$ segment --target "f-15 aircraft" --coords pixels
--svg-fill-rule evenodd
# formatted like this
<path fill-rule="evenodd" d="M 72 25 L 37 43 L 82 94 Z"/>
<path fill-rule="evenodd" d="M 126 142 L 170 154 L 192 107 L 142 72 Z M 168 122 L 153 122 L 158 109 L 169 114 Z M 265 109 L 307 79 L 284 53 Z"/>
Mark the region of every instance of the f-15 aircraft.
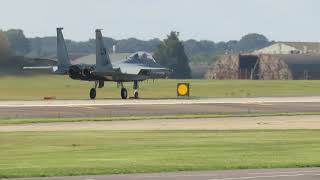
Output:
<path fill-rule="evenodd" d="M 103 41 L 103 37 L 100 29 L 96 30 L 96 65 L 84 64 L 79 64 L 71 65 L 62 31 L 64 28 L 57 28 L 57 48 L 58 66 L 52 67 L 26 67 L 23 69 L 37 69 L 52 68 L 54 74 L 69 75 L 70 78 L 76 80 L 90 81 L 94 82 L 94 87 L 90 89 L 90 99 L 96 99 L 96 89 L 104 87 L 104 81 L 112 81 L 118 83 L 121 87 L 121 99 L 128 99 L 128 94 L 127 90 L 124 86 L 123 82 L 133 82 L 134 98 L 138 100 L 139 96 L 138 90 L 139 88 L 139 82 L 149 79 L 154 79 L 167 78 L 169 70 L 161 66 L 155 61 L 151 54 L 144 52 L 138 52 L 134 53 L 128 58 L 119 62 L 111 63 L 109 55 Z"/>

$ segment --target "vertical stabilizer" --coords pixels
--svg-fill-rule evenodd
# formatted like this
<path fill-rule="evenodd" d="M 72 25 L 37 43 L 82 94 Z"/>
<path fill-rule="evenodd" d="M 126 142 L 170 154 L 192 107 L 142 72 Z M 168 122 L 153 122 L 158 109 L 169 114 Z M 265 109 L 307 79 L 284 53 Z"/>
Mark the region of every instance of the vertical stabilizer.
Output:
<path fill-rule="evenodd" d="M 112 67 L 109 55 L 107 50 L 105 46 L 103 41 L 103 37 L 100 29 L 97 29 L 96 32 L 96 63 L 97 67 L 108 66 Z"/>
<path fill-rule="evenodd" d="M 61 70 L 68 68 L 69 68 L 70 64 L 71 66 L 70 60 L 68 54 L 67 48 L 65 42 L 62 31 L 64 29 L 62 28 L 57 28 L 57 51 L 58 65 L 58 69 L 62 69 Z"/>

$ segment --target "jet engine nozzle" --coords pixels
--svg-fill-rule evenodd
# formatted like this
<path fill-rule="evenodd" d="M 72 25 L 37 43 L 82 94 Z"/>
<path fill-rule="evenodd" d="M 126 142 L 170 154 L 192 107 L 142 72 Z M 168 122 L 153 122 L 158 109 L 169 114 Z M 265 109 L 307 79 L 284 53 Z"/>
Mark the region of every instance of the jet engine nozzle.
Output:
<path fill-rule="evenodd" d="M 76 65 L 73 65 L 69 67 L 69 69 L 68 73 L 70 78 L 73 79 L 77 80 L 82 78 L 82 72 L 80 67 Z"/>
<path fill-rule="evenodd" d="M 83 76 L 87 77 L 85 78 L 90 78 L 94 77 L 94 73 L 92 68 L 84 68 L 82 74 L 83 72 Z"/>

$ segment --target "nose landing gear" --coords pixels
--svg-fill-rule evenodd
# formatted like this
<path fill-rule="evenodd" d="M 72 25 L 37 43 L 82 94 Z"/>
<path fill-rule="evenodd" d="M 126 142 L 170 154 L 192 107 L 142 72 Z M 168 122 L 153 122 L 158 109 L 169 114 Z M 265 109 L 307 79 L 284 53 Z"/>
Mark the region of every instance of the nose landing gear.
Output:
<path fill-rule="evenodd" d="M 139 95 L 138 90 L 135 90 L 134 93 L 134 99 L 139 99 Z"/>
<path fill-rule="evenodd" d="M 138 81 L 134 81 L 133 87 L 134 91 L 134 99 L 139 99 L 139 95 L 138 91 L 139 87 Z"/>

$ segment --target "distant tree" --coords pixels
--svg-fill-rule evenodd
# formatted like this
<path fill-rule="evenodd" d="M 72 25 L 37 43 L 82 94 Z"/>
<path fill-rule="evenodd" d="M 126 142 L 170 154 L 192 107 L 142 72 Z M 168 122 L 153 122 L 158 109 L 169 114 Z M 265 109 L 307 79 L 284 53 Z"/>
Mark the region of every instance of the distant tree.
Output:
<path fill-rule="evenodd" d="M 0 58 L 4 58 L 3 57 L 8 55 L 10 51 L 9 47 L 9 43 L 5 35 L 1 30 L 0 32 Z"/>
<path fill-rule="evenodd" d="M 203 41 L 189 40 L 184 42 L 183 41 L 184 48 L 185 46 L 185 51 L 186 53 L 189 57 L 196 54 L 210 54 L 214 52 L 216 47 L 216 45 L 213 41 L 201 40 Z"/>
<path fill-rule="evenodd" d="M 124 53 L 135 53 L 133 52 L 141 51 L 154 52 L 161 43 L 162 42 L 158 39 L 153 39 L 148 41 L 144 41 L 134 38 L 130 38 L 128 39 L 118 40 L 116 43 L 117 48 L 117 52 Z"/>
<path fill-rule="evenodd" d="M 237 49 L 240 53 L 240 51 L 246 52 L 250 52 L 267 46 L 271 43 L 269 41 L 264 35 L 253 33 L 252 34 L 244 35 L 238 43 L 238 47 Z"/>
<path fill-rule="evenodd" d="M 172 31 L 168 36 L 160 45 L 158 49 L 154 54 L 155 59 L 162 65 L 171 69 L 172 71 L 170 78 L 182 79 L 191 78 L 191 71 L 189 65 L 189 60 L 185 52 L 183 44 L 179 39 L 178 36 L 179 36 L 178 32 L 174 32 Z"/>
<path fill-rule="evenodd" d="M 19 55 L 23 55 L 27 54 L 30 50 L 31 49 L 29 40 L 26 38 L 22 30 L 18 29 L 12 29 L 5 32 L 5 33 L 10 45 L 10 47 L 14 52 L 15 54 Z"/>
<path fill-rule="evenodd" d="M 213 54 L 203 53 L 198 53 L 196 54 L 191 56 L 190 61 L 191 64 L 196 64 L 209 65 L 211 64 L 216 60 L 214 55 Z"/>
<path fill-rule="evenodd" d="M 34 38 L 29 38 L 29 39 L 31 50 L 28 54 L 28 56 L 36 58 L 50 58 L 54 56 L 56 56 L 57 43 L 56 37 L 38 37 Z"/>

